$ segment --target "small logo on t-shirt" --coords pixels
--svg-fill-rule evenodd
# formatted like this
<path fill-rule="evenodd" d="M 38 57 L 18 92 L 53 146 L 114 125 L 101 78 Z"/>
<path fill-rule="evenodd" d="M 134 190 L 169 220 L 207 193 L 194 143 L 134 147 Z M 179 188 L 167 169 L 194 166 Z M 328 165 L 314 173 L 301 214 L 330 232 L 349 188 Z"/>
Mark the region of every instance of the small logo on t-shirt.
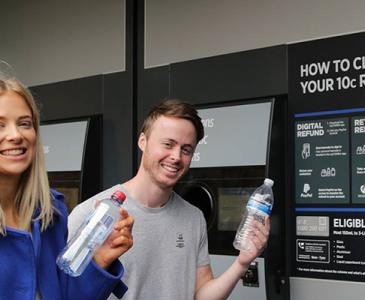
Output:
<path fill-rule="evenodd" d="M 176 247 L 178 248 L 182 248 L 186 245 L 185 244 L 184 240 L 183 235 L 182 233 L 177 233 L 176 243 Z"/>

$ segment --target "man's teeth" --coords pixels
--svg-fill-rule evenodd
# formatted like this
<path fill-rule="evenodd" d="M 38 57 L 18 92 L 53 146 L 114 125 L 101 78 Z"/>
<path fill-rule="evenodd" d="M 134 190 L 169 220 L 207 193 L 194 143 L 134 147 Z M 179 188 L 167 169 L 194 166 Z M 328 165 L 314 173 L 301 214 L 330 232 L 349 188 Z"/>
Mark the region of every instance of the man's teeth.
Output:
<path fill-rule="evenodd" d="M 22 149 L 13 149 L 11 150 L 5 150 L 1 152 L 3 155 L 14 156 L 20 155 L 24 153 L 24 150 Z"/>
<path fill-rule="evenodd" d="M 164 165 L 164 168 L 172 172 L 177 172 L 178 170 L 178 168 L 166 165 Z"/>

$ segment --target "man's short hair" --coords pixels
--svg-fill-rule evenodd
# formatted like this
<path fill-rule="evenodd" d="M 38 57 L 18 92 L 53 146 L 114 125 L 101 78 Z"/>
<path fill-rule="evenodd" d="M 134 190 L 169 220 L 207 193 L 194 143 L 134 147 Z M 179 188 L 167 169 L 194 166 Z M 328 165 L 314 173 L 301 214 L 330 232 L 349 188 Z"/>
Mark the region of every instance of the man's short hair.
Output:
<path fill-rule="evenodd" d="M 175 98 L 166 98 L 152 108 L 145 119 L 142 125 L 140 132 L 145 134 L 148 139 L 153 124 L 160 116 L 180 118 L 190 121 L 193 125 L 196 131 L 197 144 L 204 136 L 204 128 L 199 115 L 197 111 L 193 105 Z"/>

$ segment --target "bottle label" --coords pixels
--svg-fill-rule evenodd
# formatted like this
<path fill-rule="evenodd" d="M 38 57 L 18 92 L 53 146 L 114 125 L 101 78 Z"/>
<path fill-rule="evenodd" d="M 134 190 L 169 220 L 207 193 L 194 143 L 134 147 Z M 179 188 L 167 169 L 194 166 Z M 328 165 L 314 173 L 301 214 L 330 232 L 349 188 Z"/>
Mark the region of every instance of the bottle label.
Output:
<path fill-rule="evenodd" d="M 71 260 L 70 268 L 73 272 L 77 273 L 77 272 L 81 265 L 84 261 L 85 259 L 88 255 L 90 251 L 90 249 L 86 247 L 87 248 L 82 248 L 80 253 L 76 257 L 74 260 Z"/>
<path fill-rule="evenodd" d="M 271 203 L 268 202 L 264 200 L 266 198 L 265 195 L 256 194 L 252 196 L 251 196 L 247 204 L 247 207 L 253 209 L 257 210 L 267 215 L 270 215 L 272 207 Z"/>
<path fill-rule="evenodd" d="M 100 203 L 99 205 L 94 212 L 89 222 L 86 226 L 84 230 L 85 231 L 86 231 L 88 235 L 95 227 L 98 223 L 104 216 L 108 210 L 109 208 L 109 206 L 108 205 L 104 203 Z"/>
<path fill-rule="evenodd" d="M 101 222 L 101 223 L 107 228 L 111 227 L 114 222 L 114 218 L 111 216 L 107 214 L 106 214 L 102 217 Z"/>
<path fill-rule="evenodd" d="M 87 239 L 88 237 L 97 225 L 98 223 L 103 217 L 109 208 L 107 204 L 101 203 L 100 204 L 94 212 L 91 217 L 91 218 L 86 225 L 81 231 L 79 236 L 75 241 L 63 255 L 64 259 L 68 260 L 72 260 L 76 255 Z"/>

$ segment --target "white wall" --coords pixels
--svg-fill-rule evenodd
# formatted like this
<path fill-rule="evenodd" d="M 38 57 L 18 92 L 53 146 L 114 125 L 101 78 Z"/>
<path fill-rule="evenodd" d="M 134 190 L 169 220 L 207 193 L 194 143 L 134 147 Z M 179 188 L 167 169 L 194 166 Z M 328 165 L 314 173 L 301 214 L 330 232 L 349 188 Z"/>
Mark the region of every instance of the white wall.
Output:
<path fill-rule="evenodd" d="M 295 278 L 291 277 L 290 280 L 290 300 L 315 300 L 319 299 L 324 300 L 342 300 L 346 299 L 350 300 L 359 299 L 363 299 L 365 287 L 364 283 L 358 282 L 341 281 L 329 280 L 324 280 L 309 278 Z"/>
<path fill-rule="evenodd" d="M 337 0 L 226 0 L 145 0 L 146 5 L 145 66 L 151 67 L 188 60 L 276 45 L 306 39 L 310 39 L 365 30 L 365 21 L 363 14 L 365 7 L 365 2 L 358 0 L 341 1 Z M 18 77 L 30 86 L 112 72 L 125 70 L 125 0 L 107 0 L 103 1 L 91 0 L 39 0 L 35 1 L 23 0 L 6 0 L 1 2 L 0 35 L 0 58 L 9 62 L 14 68 Z"/>
<path fill-rule="evenodd" d="M 145 0 L 146 7 L 145 14 L 146 23 L 145 50 L 145 64 L 146 68 L 177 62 L 200 58 L 282 44 L 299 40 L 310 39 L 365 30 L 365 1 L 353 0 L 344 1 L 338 0 L 229 0 Z"/>
<path fill-rule="evenodd" d="M 125 0 L 107 0 L 103 1 L 91 0 L 66 0 L 62 1 L 50 0 L 40 0 L 34 1 L 24 0 L 10 1 L 1 1 L 0 35 L 1 39 L 0 46 L 0 60 L 4 60 L 11 64 L 19 78 L 26 84 L 30 86 L 59 81 L 124 70 L 125 66 Z"/>

